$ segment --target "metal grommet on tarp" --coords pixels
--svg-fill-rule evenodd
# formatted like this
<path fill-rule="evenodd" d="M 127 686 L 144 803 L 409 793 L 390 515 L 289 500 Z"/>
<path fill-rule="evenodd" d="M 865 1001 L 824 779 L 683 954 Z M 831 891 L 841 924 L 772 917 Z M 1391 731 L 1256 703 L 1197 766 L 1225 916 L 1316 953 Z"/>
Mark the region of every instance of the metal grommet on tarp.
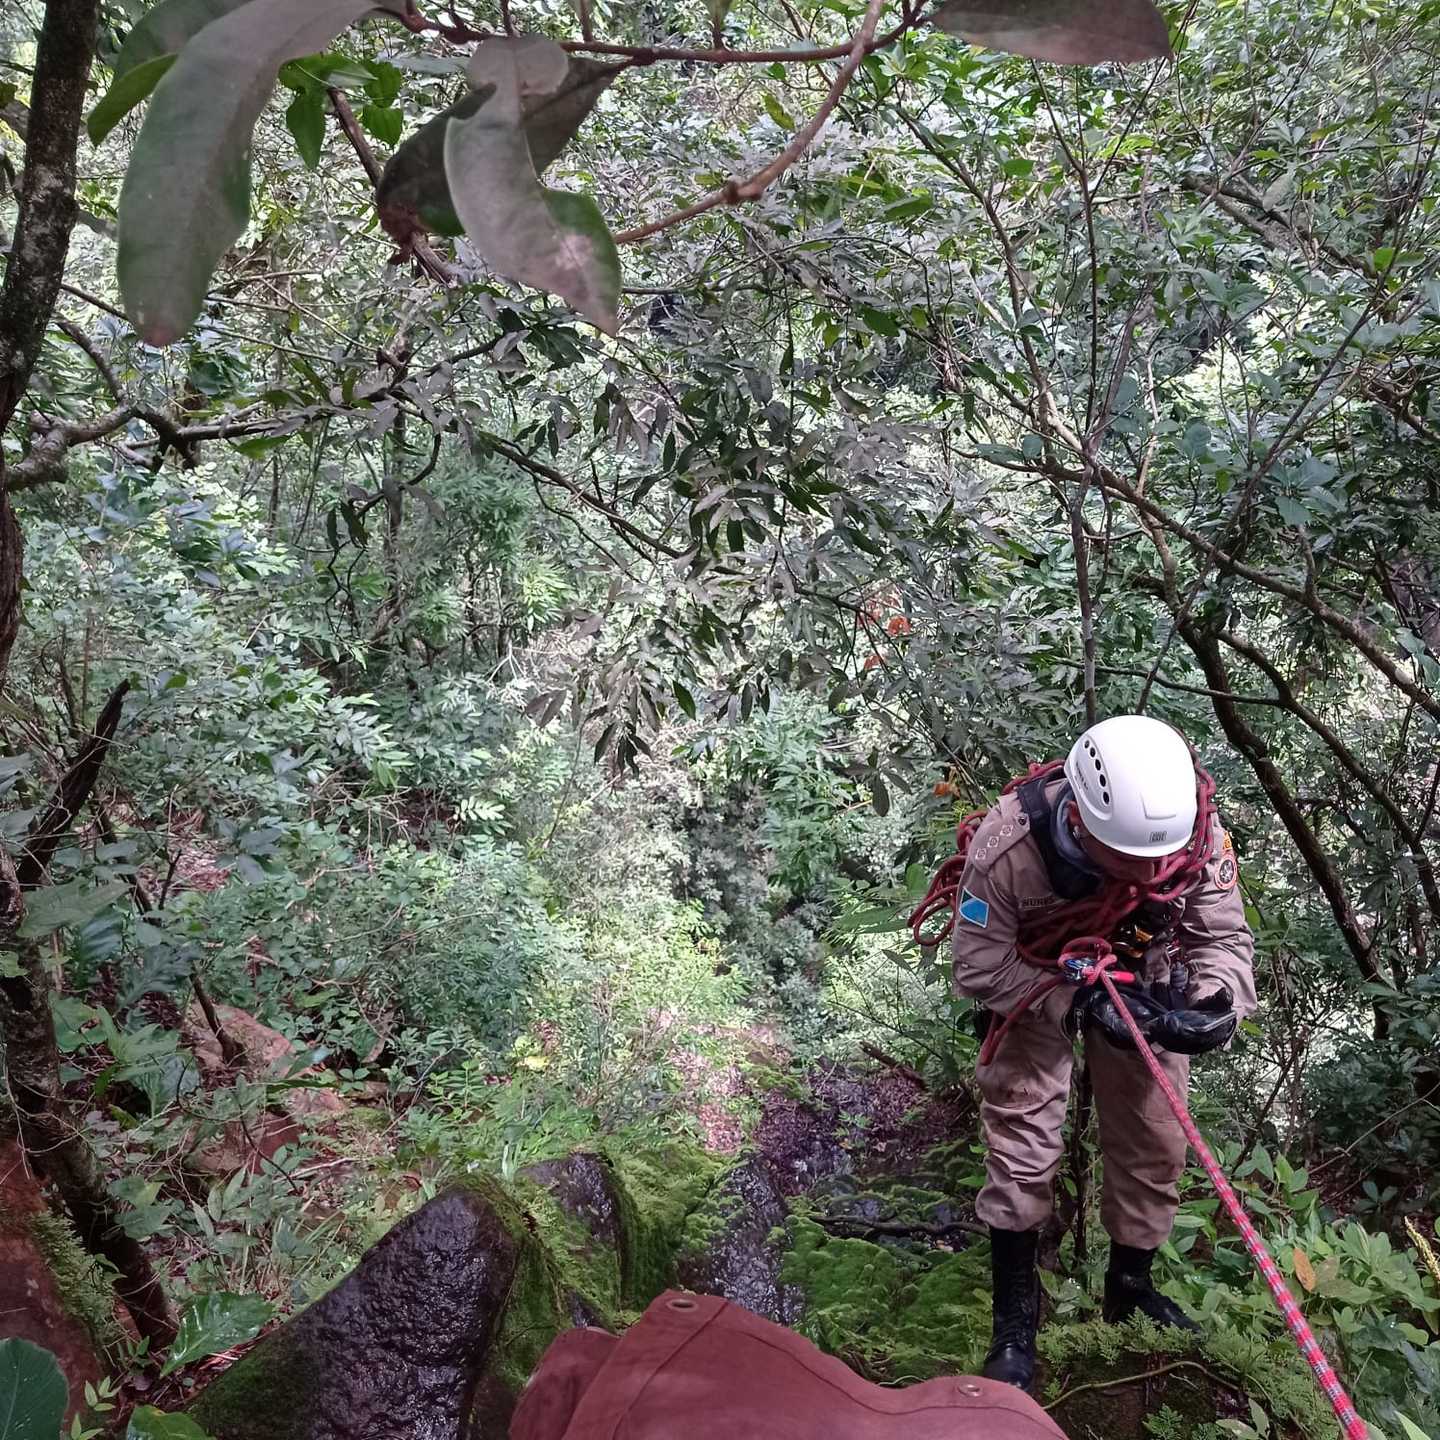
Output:
<path fill-rule="evenodd" d="M 697 1308 L 696 1301 L 681 1297 L 670 1298 L 666 1303 L 669 1309 L 677 1311 L 692 1311 Z"/>

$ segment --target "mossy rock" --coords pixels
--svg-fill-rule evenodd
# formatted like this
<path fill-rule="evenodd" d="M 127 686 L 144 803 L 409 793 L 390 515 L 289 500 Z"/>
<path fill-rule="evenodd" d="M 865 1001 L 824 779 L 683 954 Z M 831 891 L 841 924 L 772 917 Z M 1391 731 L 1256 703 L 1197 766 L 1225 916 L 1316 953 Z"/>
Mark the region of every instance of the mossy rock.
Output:
<path fill-rule="evenodd" d="M 83 1248 L 69 1222 L 47 1210 L 24 1218 L 24 1229 L 36 1249 L 44 1258 L 66 1313 L 85 1330 L 98 1354 L 118 1364 L 126 1341 L 124 1331 L 116 1318 L 113 1288 L 103 1262 Z"/>
<path fill-rule="evenodd" d="M 195 1420 L 218 1440 L 411 1440 L 416 1415 L 425 1417 L 427 1435 L 502 1440 L 520 1391 L 555 1335 L 578 1323 L 621 1329 L 668 1284 L 682 1228 L 714 1177 L 716 1162 L 684 1146 L 660 1151 L 581 1156 L 533 1171 L 510 1188 L 490 1177 L 467 1177 L 391 1228 L 340 1284 L 264 1340 L 202 1392 L 190 1410 Z"/>
<path fill-rule="evenodd" d="M 0 1339 L 18 1338 L 41 1346 L 57 1356 L 70 1391 L 66 1420 L 84 1410 L 85 1386 L 121 1364 L 125 1336 L 115 1316 L 115 1299 L 107 1270 L 100 1260 L 84 1251 L 70 1223 L 51 1211 L 16 1142 L 0 1143 L 0 1296 Z"/>
<path fill-rule="evenodd" d="M 787 1206 L 769 1162 L 759 1154 L 748 1155 L 731 1165 L 685 1222 L 674 1263 L 675 1281 L 683 1288 L 725 1298 L 778 1323 L 790 1323 L 798 1311 L 799 1293 L 780 1280 L 785 1256 Z"/>
<path fill-rule="evenodd" d="M 952 1253 L 936 1249 L 920 1254 L 862 1239 L 833 1237 L 811 1219 L 796 1215 L 788 1223 L 789 1245 L 780 1278 L 804 1297 L 795 1329 L 876 1383 L 904 1384 L 943 1375 L 976 1373 L 988 1342 L 990 1318 L 988 1259 L 983 1248 Z"/>
<path fill-rule="evenodd" d="M 537 1331 L 548 1326 L 545 1344 L 561 1325 L 559 1285 L 544 1249 L 531 1233 L 524 1213 L 496 1183 L 472 1181 L 448 1189 L 390 1231 L 341 1284 L 265 1339 L 202 1392 L 190 1410 L 195 1421 L 217 1440 L 412 1440 L 417 1416 L 424 1416 L 429 1434 L 459 1436 L 468 1420 L 478 1381 L 492 1372 L 508 1377 L 542 1349 Z"/>
<path fill-rule="evenodd" d="M 621 1296 L 626 1310 L 636 1314 L 673 1283 L 675 1259 L 687 1221 L 704 1200 L 727 1162 L 696 1145 L 679 1141 L 651 1149 L 611 1146 L 605 1153 L 620 1184 L 624 1241 L 622 1255 Z"/>
<path fill-rule="evenodd" d="M 568 1307 L 573 1324 L 597 1324 L 612 1329 L 620 1322 L 624 1304 L 623 1290 L 629 1205 L 608 1157 L 588 1152 L 578 1152 L 564 1159 L 527 1167 L 513 1187 L 571 1292 Z"/>

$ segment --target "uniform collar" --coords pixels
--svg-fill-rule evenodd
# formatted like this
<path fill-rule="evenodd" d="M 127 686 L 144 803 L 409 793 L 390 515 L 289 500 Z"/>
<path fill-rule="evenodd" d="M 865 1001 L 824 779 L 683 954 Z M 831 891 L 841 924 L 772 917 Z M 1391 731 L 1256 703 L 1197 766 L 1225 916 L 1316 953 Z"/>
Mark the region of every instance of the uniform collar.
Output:
<path fill-rule="evenodd" d="M 1069 808 L 1074 799 L 1073 789 L 1067 779 L 1062 785 L 1051 801 L 1051 835 L 1058 855 L 1069 864 L 1089 875 L 1100 878 L 1103 874 L 1083 846 L 1075 833 L 1068 817 Z"/>

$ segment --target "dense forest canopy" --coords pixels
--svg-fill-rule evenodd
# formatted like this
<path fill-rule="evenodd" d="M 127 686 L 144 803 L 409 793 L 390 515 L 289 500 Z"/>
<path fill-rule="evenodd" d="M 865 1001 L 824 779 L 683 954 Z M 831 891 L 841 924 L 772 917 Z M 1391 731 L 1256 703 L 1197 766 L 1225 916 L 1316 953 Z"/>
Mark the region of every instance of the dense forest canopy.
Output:
<path fill-rule="evenodd" d="M 1195 1111 L 1237 1172 L 1368 1415 L 1388 1434 L 1440 1435 L 1440 1273 L 1421 1245 L 1440 1210 L 1440 92 L 1440 2 L 1199 0 L 1102 6 L 874 2 L 370 5 L 268 0 L 16 0 L 0 18 L 0 674 L 6 944 L 0 962 L 7 1093 L 23 1135 L 157 1351 L 199 1294 L 265 1299 L 249 1331 L 321 1293 L 390 1222 L 457 1169 L 517 1170 L 617 1134 L 741 1145 L 767 1075 L 879 1055 L 936 1089 L 968 1086 L 976 1043 L 941 956 L 913 946 L 902 922 L 967 814 L 1033 761 L 1062 754 L 1088 718 L 1142 709 L 1182 728 L 1213 773 L 1240 864 L 1263 1007 L 1230 1052 L 1197 1071 Z M 1166 1263 L 1216 1328 L 1271 1337 L 1280 1330 L 1197 1178 Z M 255 1166 L 195 1163 L 241 1135 L 250 1148 L 296 1085 L 346 1111 L 342 1140 L 288 1134 Z M 291 1042 L 291 1069 L 259 1076 L 239 1065 L 235 1028 L 259 1021 Z M 1056 1319 L 1089 1315 L 1086 1248 L 1062 1248 Z M 205 63 L 256 72 L 231 112 L 205 96 Z M 1083 1235 L 1086 1189 L 1065 1219 Z"/>

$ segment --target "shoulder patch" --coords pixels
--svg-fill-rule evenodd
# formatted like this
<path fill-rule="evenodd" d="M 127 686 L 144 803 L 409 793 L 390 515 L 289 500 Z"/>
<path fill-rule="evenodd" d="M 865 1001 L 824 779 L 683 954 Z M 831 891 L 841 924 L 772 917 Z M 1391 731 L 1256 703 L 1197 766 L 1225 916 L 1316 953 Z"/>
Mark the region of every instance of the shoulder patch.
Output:
<path fill-rule="evenodd" d="M 1220 831 L 1221 842 L 1214 858 L 1214 872 L 1215 882 L 1220 889 L 1228 891 L 1234 888 L 1238 882 L 1238 860 L 1230 833 L 1223 827 Z"/>
<path fill-rule="evenodd" d="M 963 920 L 982 929 L 988 927 L 989 906 L 988 902 L 975 896 L 967 889 L 962 892 L 957 914 Z"/>
<path fill-rule="evenodd" d="M 1014 796 L 1002 797 L 1001 802 L 991 809 L 974 835 L 969 854 L 970 861 L 981 871 L 988 871 L 1000 858 L 1021 842 L 1029 839 L 1029 828 Z"/>

